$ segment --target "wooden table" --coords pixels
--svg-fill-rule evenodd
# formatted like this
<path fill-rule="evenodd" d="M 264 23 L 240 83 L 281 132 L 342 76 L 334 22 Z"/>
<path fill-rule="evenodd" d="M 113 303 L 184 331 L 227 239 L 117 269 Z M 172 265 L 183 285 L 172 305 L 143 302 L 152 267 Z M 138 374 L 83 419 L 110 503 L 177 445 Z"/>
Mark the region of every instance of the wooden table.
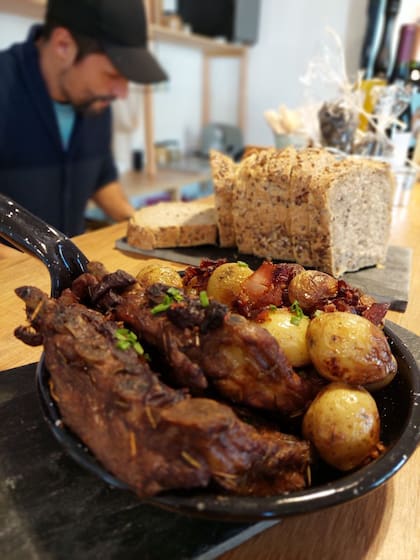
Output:
<path fill-rule="evenodd" d="M 311 559 L 328 560 L 413 560 L 418 557 L 420 548 L 420 450 L 418 449 L 401 471 L 386 484 L 374 492 L 354 502 L 319 512 L 287 519 L 222 556 L 223 560 L 307 560 Z M 13 328 L 25 322 L 23 305 L 13 292 L 15 287 L 26 284 L 33 284 L 49 292 L 49 277 L 44 265 L 32 257 L 20 253 L 0 261 L 0 283 L 2 290 L 0 309 L 0 371 L 33 362 L 39 358 L 40 350 L 27 347 L 13 337 Z M 412 275 L 408 307 L 404 314 L 389 312 L 388 318 L 420 336 L 420 184 L 416 184 L 408 208 L 394 208 L 391 243 L 413 248 Z M 118 224 L 74 238 L 76 243 L 89 259 L 102 261 L 110 271 L 120 267 L 134 274 L 140 268 L 143 257 L 125 254 L 114 248 L 115 240 L 125 235 L 126 224 Z"/>

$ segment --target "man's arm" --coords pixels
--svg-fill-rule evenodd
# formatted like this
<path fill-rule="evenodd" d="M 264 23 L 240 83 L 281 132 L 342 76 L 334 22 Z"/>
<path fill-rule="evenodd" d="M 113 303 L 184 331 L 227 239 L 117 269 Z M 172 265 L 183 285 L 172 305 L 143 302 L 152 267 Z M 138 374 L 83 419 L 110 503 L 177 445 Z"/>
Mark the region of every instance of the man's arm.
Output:
<path fill-rule="evenodd" d="M 134 214 L 135 210 L 133 206 L 131 205 L 124 192 L 120 183 L 115 181 L 97 190 L 92 197 L 92 200 L 113 220 L 118 222 L 129 218 Z"/>

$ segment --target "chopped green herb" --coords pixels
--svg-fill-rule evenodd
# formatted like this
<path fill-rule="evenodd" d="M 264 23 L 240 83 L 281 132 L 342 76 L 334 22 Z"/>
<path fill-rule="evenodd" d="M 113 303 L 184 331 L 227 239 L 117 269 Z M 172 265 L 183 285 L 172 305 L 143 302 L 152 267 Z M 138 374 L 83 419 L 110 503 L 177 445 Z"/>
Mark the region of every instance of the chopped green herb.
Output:
<path fill-rule="evenodd" d="M 292 312 L 292 317 L 290 318 L 290 322 L 295 325 L 299 325 L 303 317 L 305 316 L 297 300 L 295 300 L 292 304 L 290 308 L 291 314 Z"/>
<path fill-rule="evenodd" d="M 179 289 L 178 289 L 174 287 L 170 287 L 167 291 L 167 294 L 173 298 L 173 300 L 178 301 L 183 301 L 183 296 Z"/>
<path fill-rule="evenodd" d="M 126 340 L 126 339 L 128 335 L 131 331 L 129 329 L 123 328 L 119 328 L 121 329 L 117 329 L 115 333 L 115 337 L 119 340 Z"/>
<path fill-rule="evenodd" d="M 116 345 L 118 349 L 125 350 L 127 350 L 131 345 L 130 341 L 126 340 L 119 340 Z"/>
<path fill-rule="evenodd" d="M 168 310 L 172 303 L 172 301 L 168 302 L 163 301 L 162 303 L 157 305 L 151 309 L 152 314 L 157 314 Z"/>
<path fill-rule="evenodd" d="M 269 311 L 273 312 L 277 310 L 278 309 L 277 306 L 273 305 L 275 304 L 270 304 L 269 307 Z"/>
<path fill-rule="evenodd" d="M 117 340 L 116 347 L 121 350 L 127 350 L 131 347 L 140 355 L 144 355 L 144 350 L 142 346 L 138 340 L 137 335 L 132 331 L 128 329 L 124 328 L 120 328 L 115 331 L 114 335 Z"/>
<path fill-rule="evenodd" d="M 172 303 L 177 302 L 183 301 L 184 298 L 182 294 L 178 289 L 174 287 L 169 287 L 164 297 L 162 302 L 151 309 L 152 314 L 157 314 L 162 312 L 168 310 Z"/>
<path fill-rule="evenodd" d="M 140 342 L 136 341 L 133 345 L 134 350 L 140 355 L 142 355 L 144 354 L 144 350 Z"/>
<path fill-rule="evenodd" d="M 199 296 L 202 307 L 208 307 L 209 305 L 209 300 L 207 292 L 203 290 L 204 291 L 200 291 Z"/>
<path fill-rule="evenodd" d="M 248 267 L 248 264 L 246 262 L 242 261 L 237 261 L 237 264 L 242 267 Z"/>

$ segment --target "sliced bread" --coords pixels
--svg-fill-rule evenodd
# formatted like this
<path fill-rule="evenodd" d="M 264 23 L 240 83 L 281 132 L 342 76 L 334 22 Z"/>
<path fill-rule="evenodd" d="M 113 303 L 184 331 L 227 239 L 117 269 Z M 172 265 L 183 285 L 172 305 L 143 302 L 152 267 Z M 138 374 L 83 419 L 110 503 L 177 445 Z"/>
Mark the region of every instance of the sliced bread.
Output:
<path fill-rule="evenodd" d="M 132 246 L 148 250 L 152 250 L 156 248 L 192 246 L 217 243 L 217 230 L 216 213 L 213 199 L 200 199 L 189 202 L 163 202 L 142 208 L 129 220 L 127 231 L 127 242 Z"/>
<path fill-rule="evenodd" d="M 296 151 L 293 147 L 281 151 L 273 149 L 263 150 L 255 152 L 243 160 L 236 173 L 236 183 L 233 190 L 232 205 L 232 213 L 237 246 L 240 252 L 268 258 L 276 258 L 280 253 L 283 260 L 293 259 L 293 252 L 287 227 L 287 222 L 290 193 L 290 174 L 296 160 Z"/>
<path fill-rule="evenodd" d="M 311 247 L 314 240 L 311 231 L 311 224 L 313 220 L 312 210 L 311 209 L 314 203 L 313 196 L 313 186 L 316 180 L 316 177 L 325 173 L 329 166 L 336 162 L 336 158 L 325 149 L 317 148 L 308 148 L 300 150 L 297 154 L 296 162 L 291 171 L 290 186 L 290 208 L 288 214 L 288 230 L 293 248 L 294 259 L 304 266 L 312 266 L 313 260 L 312 251 Z"/>
<path fill-rule="evenodd" d="M 386 163 L 365 159 L 354 159 L 350 159 L 337 162 L 318 176 L 311 189 L 312 199 L 309 209 L 311 216 L 310 232 L 312 256 L 312 266 L 328 271 L 336 277 L 347 271 L 355 271 L 361 268 L 385 263 L 390 233 L 394 181 L 390 166 Z"/>
<path fill-rule="evenodd" d="M 362 158 L 349 158 L 340 161 L 325 149 L 312 148 L 296 151 L 293 147 L 283 150 L 265 149 L 252 153 L 236 166 L 233 184 L 229 183 L 231 196 L 228 215 L 231 215 L 237 248 L 242 252 L 270 259 L 295 261 L 305 266 L 319 269 L 338 277 L 345 272 L 384 263 L 389 241 L 394 181 L 389 164 Z M 220 182 L 224 172 L 219 167 L 219 173 L 214 171 Z M 229 169 L 228 162 L 224 161 L 224 170 Z M 213 158 L 212 164 L 216 165 L 220 160 Z"/>

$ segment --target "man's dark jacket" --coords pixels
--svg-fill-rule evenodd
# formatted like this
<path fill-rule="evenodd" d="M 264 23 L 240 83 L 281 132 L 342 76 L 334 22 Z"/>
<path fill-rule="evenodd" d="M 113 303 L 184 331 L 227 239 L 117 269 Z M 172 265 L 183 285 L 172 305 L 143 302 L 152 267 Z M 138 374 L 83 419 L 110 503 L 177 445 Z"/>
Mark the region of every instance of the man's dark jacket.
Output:
<path fill-rule="evenodd" d="M 115 180 L 117 175 L 111 151 L 111 113 L 109 109 L 96 116 L 77 115 L 68 150 L 63 148 L 53 105 L 40 71 L 38 52 L 34 42 L 35 36 L 39 28 L 33 28 L 26 42 L 14 45 L 7 50 L 0 53 L 0 192 L 7 195 L 50 224 L 70 237 L 84 231 L 84 215 L 87 201 L 96 190 Z"/>

